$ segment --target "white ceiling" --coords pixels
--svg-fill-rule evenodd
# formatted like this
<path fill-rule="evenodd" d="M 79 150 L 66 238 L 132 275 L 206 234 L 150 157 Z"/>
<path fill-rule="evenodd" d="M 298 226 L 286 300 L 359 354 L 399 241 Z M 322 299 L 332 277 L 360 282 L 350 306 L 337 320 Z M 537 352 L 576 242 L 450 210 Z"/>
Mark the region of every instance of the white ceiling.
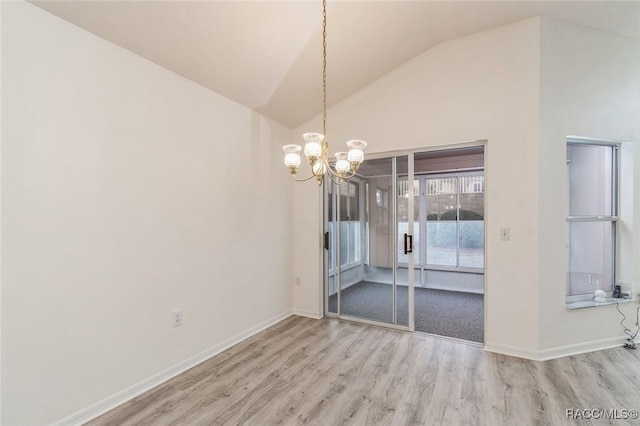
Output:
<path fill-rule="evenodd" d="M 322 5 L 320 0 L 260 1 L 85 1 L 32 1 L 35 5 L 146 58 L 195 82 L 291 127 L 295 127 L 321 111 L 321 41 Z M 422 52 L 444 41 L 539 15 L 584 25 L 640 40 L 640 1 L 401 1 L 362 1 L 328 0 L 328 100 L 330 105 L 340 101 Z"/>

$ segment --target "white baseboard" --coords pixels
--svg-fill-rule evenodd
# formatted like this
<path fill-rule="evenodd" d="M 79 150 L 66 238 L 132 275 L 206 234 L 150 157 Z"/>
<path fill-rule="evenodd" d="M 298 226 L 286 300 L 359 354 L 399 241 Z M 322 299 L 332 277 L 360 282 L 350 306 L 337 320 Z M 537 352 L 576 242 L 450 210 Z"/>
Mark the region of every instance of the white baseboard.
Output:
<path fill-rule="evenodd" d="M 511 346 L 487 342 L 485 346 L 485 351 L 496 353 L 537 361 L 545 361 L 563 357 L 619 347 L 622 347 L 627 339 L 623 337 L 616 337 L 564 346 L 548 349 L 538 351 Z M 640 344 L 640 337 L 635 343 Z"/>
<path fill-rule="evenodd" d="M 60 426 L 81 425 L 117 407 L 143 393 L 182 373 L 261 331 L 289 317 L 294 314 L 293 310 L 288 310 L 265 321 L 202 352 L 184 360 L 173 366 L 110 396 L 52 424 L 52 426 Z"/>
<path fill-rule="evenodd" d="M 615 338 L 610 338 L 559 347 L 543 350 L 540 351 L 540 360 L 543 361 L 574 355 L 618 347 L 622 347 L 625 343 L 627 339 L 624 337 L 613 337 Z"/>
<path fill-rule="evenodd" d="M 495 344 L 491 342 L 487 341 L 484 346 L 485 351 L 495 353 L 517 357 L 536 361 L 540 361 L 539 356 L 539 352 L 533 350 L 507 345 L 499 344 Z"/>
<path fill-rule="evenodd" d="M 293 315 L 302 316 L 311 318 L 315 319 L 319 319 L 323 318 L 324 315 L 322 313 L 301 309 L 294 309 L 293 311 Z"/>

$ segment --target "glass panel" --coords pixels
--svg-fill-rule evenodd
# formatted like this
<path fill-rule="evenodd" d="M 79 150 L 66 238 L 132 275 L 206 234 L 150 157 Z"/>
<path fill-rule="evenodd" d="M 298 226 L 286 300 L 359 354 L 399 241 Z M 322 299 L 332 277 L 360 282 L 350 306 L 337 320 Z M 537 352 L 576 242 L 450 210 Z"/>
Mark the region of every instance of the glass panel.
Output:
<path fill-rule="evenodd" d="M 606 291 L 612 290 L 612 244 L 614 224 L 610 222 L 568 222 L 569 263 L 567 281 L 567 295 L 575 295 L 592 293 L 598 289 Z"/>
<path fill-rule="evenodd" d="M 335 225 L 332 221 L 327 224 L 327 231 L 329 235 L 329 247 L 327 255 L 329 260 L 327 260 L 329 272 L 335 272 L 335 250 L 333 249 L 335 241 L 335 230 L 334 232 Z"/>
<path fill-rule="evenodd" d="M 327 255 L 327 270 L 328 278 L 327 280 L 328 304 L 327 308 L 328 312 L 337 314 L 337 306 L 337 277 L 336 258 L 335 254 L 336 250 L 336 225 L 334 221 L 335 216 L 334 211 L 336 205 L 335 201 L 336 187 L 332 182 L 327 182 L 326 186 L 328 194 L 327 195 L 327 209 L 326 213 L 327 219 L 327 231 L 329 235 L 329 243 Z"/>
<path fill-rule="evenodd" d="M 348 185 L 349 191 L 349 221 L 360 221 L 359 212 L 359 184 L 354 182 L 349 182 L 349 187 Z"/>
<path fill-rule="evenodd" d="M 328 280 L 329 301 L 327 309 L 328 309 L 328 312 L 337 314 L 337 275 L 331 275 Z"/>
<path fill-rule="evenodd" d="M 344 266 L 348 264 L 349 250 L 349 222 L 340 222 L 340 240 L 339 244 L 340 248 L 340 265 Z"/>
<path fill-rule="evenodd" d="M 459 233 L 460 237 L 459 246 L 459 267 L 484 268 L 484 221 L 460 221 L 459 226 Z"/>
<path fill-rule="evenodd" d="M 463 267 L 484 268 L 484 176 L 480 175 L 461 175 L 459 178 L 459 252 L 459 259 L 458 266 Z"/>
<path fill-rule="evenodd" d="M 427 265 L 457 266 L 457 186 L 457 177 L 444 177 L 426 179 L 427 201 Z"/>
<path fill-rule="evenodd" d="M 567 158 L 569 185 L 569 216 L 612 216 L 612 180 L 613 148 L 609 146 L 603 146 L 583 144 L 567 144 Z"/>
<path fill-rule="evenodd" d="M 360 253 L 361 253 L 360 247 L 361 237 L 360 230 L 361 226 L 360 222 L 355 222 L 353 221 L 349 223 L 349 259 L 352 263 L 361 261 Z"/>
<path fill-rule="evenodd" d="M 388 323 L 392 323 L 393 311 L 393 289 L 391 275 L 393 260 L 393 245 L 392 208 L 394 204 L 390 197 L 392 192 L 391 168 L 392 158 L 365 160 L 358 170 L 359 180 L 350 181 L 342 185 L 344 189 L 342 200 L 348 201 L 347 213 L 341 207 L 341 218 L 349 222 L 341 223 L 341 248 L 347 246 L 349 265 L 342 268 L 341 278 L 342 282 L 340 314 L 343 315 Z M 368 262 L 363 262 L 368 254 Z"/>
<path fill-rule="evenodd" d="M 408 263 L 408 257 L 404 252 L 404 234 L 408 232 L 408 208 L 409 188 L 406 176 L 398 178 L 398 212 L 397 216 L 398 220 L 398 247 L 397 251 L 399 263 L 404 264 Z M 414 221 L 413 244 L 414 260 L 419 259 L 419 225 L 415 222 L 419 217 L 419 180 L 414 180 L 413 188 L 414 206 L 414 214 L 412 218 Z"/>
<path fill-rule="evenodd" d="M 393 269 L 396 259 L 395 246 L 397 242 L 394 237 L 400 227 L 403 234 L 408 231 L 409 219 L 418 215 L 419 203 L 418 181 L 414 195 L 410 194 L 399 203 L 392 173 L 393 158 L 366 160 L 360 166 L 357 180 L 343 182 L 339 187 L 339 197 L 334 197 L 333 206 L 337 207 L 338 220 L 328 227 L 334 250 L 339 248 L 339 276 L 329 274 L 327 290 L 329 299 L 328 312 L 338 312 L 342 316 L 348 316 L 408 326 L 408 269 L 406 264 L 397 270 Z M 396 159 L 396 172 L 406 180 L 408 169 L 408 156 Z M 413 214 L 408 213 L 409 196 L 414 196 L 415 208 Z M 398 212 L 398 205 L 404 206 L 404 212 Z M 337 258 L 335 251 L 331 255 L 331 259 Z M 338 185 L 332 191 L 338 191 Z M 399 218 L 394 224 L 394 217 Z M 402 241 L 399 245 L 402 250 Z"/>
<path fill-rule="evenodd" d="M 349 211 L 348 186 L 348 182 L 342 182 L 339 187 L 340 200 L 339 211 L 340 209 L 339 216 L 339 220 L 342 222 L 347 222 L 349 219 Z"/>

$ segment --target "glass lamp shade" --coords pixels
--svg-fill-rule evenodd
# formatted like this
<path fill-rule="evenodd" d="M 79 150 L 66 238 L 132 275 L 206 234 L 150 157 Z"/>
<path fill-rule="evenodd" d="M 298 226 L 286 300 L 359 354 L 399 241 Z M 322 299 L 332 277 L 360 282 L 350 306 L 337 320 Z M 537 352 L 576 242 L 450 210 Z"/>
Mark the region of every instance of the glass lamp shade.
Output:
<path fill-rule="evenodd" d="M 346 143 L 349 149 L 348 156 L 348 161 L 351 163 L 361 163 L 364 159 L 364 150 L 367 144 L 363 141 L 359 140 L 351 140 Z"/>
<path fill-rule="evenodd" d="M 324 138 L 323 134 L 317 133 L 306 133 L 302 135 L 305 140 L 304 154 L 309 158 L 317 158 L 321 156 L 322 150 L 322 142 Z"/>
<path fill-rule="evenodd" d="M 350 169 L 350 164 L 348 160 L 347 159 L 347 153 L 345 152 L 339 152 L 335 154 L 336 161 L 335 166 L 336 171 L 343 174 L 348 172 Z"/>
<path fill-rule="evenodd" d="M 301 146 L 293 144 L 289 145 L 282 146 L 285 153 L 285 157 L 284 162 L 287 167 L 297 167 L 301 164 L 300 152 L 302 148 Z"/>

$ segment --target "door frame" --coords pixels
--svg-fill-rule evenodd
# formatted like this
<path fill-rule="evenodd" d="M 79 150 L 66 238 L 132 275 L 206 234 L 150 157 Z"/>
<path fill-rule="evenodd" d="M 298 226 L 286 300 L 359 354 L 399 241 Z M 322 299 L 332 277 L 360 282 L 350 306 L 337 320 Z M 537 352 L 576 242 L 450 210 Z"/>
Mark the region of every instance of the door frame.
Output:
<path fill-rule="evenodd" d="M 487 340 L 487 327 L 489 315 L 487 309 L 489 297 L 487 286 L 489 275 L 488 259 L 489 255 L 487 233 L 489 226 L 488 210 L 489 202 L 487 195 L 490 185 L 487 173 L 489 144 L 487 139 L 481 139 L 447 145 L 440 145 L 415 149 L 397 150 L 367 154 L 367 159 L 375 159 L 395 157 L 411 154 L 412 160 L 415 153 L 451 150 L 483 146 L 483 162 L 485 193 L 484 208 L 485 233 L 484 246 L 484 271 L 483 276 L 484 308 L 484 325 L 485 331 L 484 335 L 485 345 Z M 401 326 L 328 312 L 329 301 L 328 286 L 328 254 L 324 247 L 324 237 L 326 220 L 324 207 L 327 202 L 327 192 L 323 188 L 319 193 L 319 218 L 320 252 L 319 261 L 321 266 L 320 275 L 321 312 L 327 317 L 340 319 L 406 331 L 414 331 L 414 322 L 415 308 L 414 289 L 415 283 L 411 282 L 410 289 L 409 312 L 410 310 L 409 326 Z M 394 194 L 397 190 L 397 180 L 394 176 Z M 410 162 L 413 171 L 413 161 Z M 433 335 L 437 337 L 447 338 L 446 337 Z M 412 224 L 417 219 L 413 218 Z M 473 341 L 468 343 L 475 344 Z"/>

